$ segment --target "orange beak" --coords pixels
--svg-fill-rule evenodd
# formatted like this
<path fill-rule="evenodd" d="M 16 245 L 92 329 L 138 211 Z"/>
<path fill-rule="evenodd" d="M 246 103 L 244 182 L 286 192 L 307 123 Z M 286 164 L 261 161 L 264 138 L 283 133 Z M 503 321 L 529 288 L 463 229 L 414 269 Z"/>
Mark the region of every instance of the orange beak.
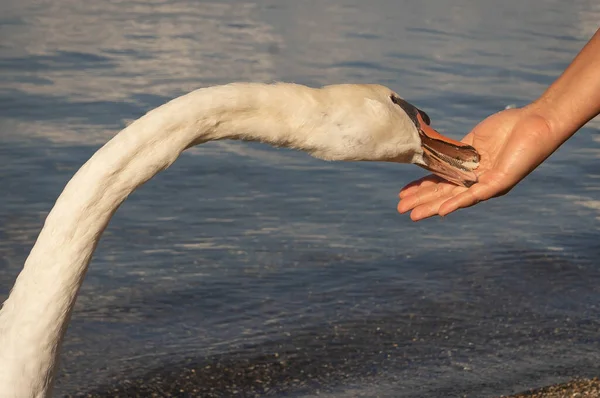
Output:
<path fill-rule="evenodd" d="M 478 178 L 474 171 L 478 166 L 480 157 L 476 149 L 471 146 L 449 138 L 442 135 L 432 128 L 424 121 L 420 111 L 417 111 L 416 117 L 423 151 L 423 158 L 424 164 L 417 164 L 420 166 L 449 181 L 462 186 L 469 187 L 477 182 Z"/>
<path fill-rule="evenodd" d="M 429 126 L 430 122 L 429 116 L 423 111 L 393 93 L 390 97 L 393 103 L 399 106 L 413 122 L 419 133 L 421 140 L 421 147 L 423 151 L 422 162 L 415 163 L 418 165 L 449 181 L 462 186 L 469 187 L 479 181 L 474 171 L 479 165 L 480 157 L 476 149 L 469 145 L 451 139 L 440 134 L 435 130 Z"/>

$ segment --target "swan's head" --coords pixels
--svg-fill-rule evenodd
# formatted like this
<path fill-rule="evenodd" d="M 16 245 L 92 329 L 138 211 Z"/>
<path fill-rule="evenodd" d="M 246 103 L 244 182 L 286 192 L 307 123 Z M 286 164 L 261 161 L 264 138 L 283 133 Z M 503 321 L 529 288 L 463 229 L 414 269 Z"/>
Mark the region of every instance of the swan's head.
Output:
<path fill-rule="evenodd" d="M 326 125 L 329 125 L 328 146 L 324 151 L 312 153 L 316 156 L 333 160 L 385 161 L 416 164 L 448 180 L 461 185 L 470 186 L 478 180 L 474 171 L 479 165 L 479 154 L 472 146 L 453 140 L 440 134 L 430 126 L 431 121 L 427 114 L 403 99 L 390 89 L 379 85 L 335 85 L 323 87 L 324 97 L 328 104 L 326 108 L 331 110 Z"/>

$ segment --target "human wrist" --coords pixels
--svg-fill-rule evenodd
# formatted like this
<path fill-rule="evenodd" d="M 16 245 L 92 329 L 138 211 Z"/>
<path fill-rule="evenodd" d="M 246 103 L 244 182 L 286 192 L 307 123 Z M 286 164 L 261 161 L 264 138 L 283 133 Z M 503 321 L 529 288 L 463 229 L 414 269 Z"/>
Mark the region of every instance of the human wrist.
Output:
<path fill-rule="evenodd" d="M 525 114 L 533 117 L 537 117 L 542 119 L 546 126 L 549 137 L 553 141 L 559 146 L 566 140 L 576 132 L 577 128 L 572 127 L 577 123 L 573 123 L 571 115 L 568 112 L 562 111 L 556 101 L 552 101 L 552 98 L 543 95 L 523 108 Z"/>

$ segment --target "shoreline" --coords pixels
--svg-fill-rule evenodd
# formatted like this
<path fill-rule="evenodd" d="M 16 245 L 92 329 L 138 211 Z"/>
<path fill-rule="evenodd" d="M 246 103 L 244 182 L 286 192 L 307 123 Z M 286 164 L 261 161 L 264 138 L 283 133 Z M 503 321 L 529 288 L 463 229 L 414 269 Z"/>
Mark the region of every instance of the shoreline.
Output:
<path fill-rule="evenodd" d="M 205 390 L 199 380 L 195 380 L 196 372 L 192 370 L 191 374 L 175 382 L 168 377 L 164 379 L 158 375 L 143 380 L 129 380 L 122 384 L 103 388 L 94 392 L 69 394 L 64 397 L 68 398 L 83 397 L 88 398 L 125 397 L 129 398 L 150 396 L 157 397 L 201 397 L 244 396 L 261 396 L 266 395 L 275 396 L 285 395 L 291 391 L 281 390 L 275 386 L 263 388 L 250 388 L 232 385 L 225 381 L 219 385 Z M 510 395 L 501 395 L 497 398 L 600 398 L 600 378 L 575 378 L 565 382 L 531 389 Z M 303 391 L 308 394 L 310 388 Z M 468 392 L 464 397 L 471 397 Z"/>
<path fill-rule="evenodd" d="M 582 378 L 576 378 L 567 382 L 543 387 L 532 389 L 512 395 L 503 395 L 499 398 L 589 398 L 596 398 L 600 397 L 600 378 L 594 378 L 590 379 Z"/>

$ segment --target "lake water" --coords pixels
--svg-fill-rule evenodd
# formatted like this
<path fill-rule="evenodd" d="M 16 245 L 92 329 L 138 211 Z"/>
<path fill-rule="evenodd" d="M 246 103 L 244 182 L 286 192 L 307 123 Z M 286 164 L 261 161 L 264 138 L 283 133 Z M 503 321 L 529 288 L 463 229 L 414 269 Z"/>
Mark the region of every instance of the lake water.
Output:
<path fill-rule="evenodd" d="M 169 169 L 135 192 L 116 214 L 99 245 L 79 297 L 65 343 L 56 388 L 57 396 L 89 392 L 108 396 L 111 388 L 153 389 L 177 394 L 186 381 L 196 382 L 199 396 L 258 394 L 305 396 L 475 397 L 496 396 L 577 376 L 600 375 L 600 123 L 594 120 L 508 196 L 447 217 L 415 223 L 395 212 L 399 188 L 425 172 L 411 165 L 326 163 L 297 152 L 238 142 L 210 143 L 188 151 Z M 238 81 L 291 81 L 314 86 L 336 83 L 380 83 L 388 86 L 428 113 L 439 131 L 458 139 L 483 118 L 510 105 L 522 106 L 536 97 L 557 76 L 597 29 L 600 13 L 598 0 L 518 0 L 400 1 L 164 1 L 4 0 L 0 5 L 0 300 L 5 298 L 57 196 L 78 167 L 126 123 L 170 99 L 199 87 Z"/>

